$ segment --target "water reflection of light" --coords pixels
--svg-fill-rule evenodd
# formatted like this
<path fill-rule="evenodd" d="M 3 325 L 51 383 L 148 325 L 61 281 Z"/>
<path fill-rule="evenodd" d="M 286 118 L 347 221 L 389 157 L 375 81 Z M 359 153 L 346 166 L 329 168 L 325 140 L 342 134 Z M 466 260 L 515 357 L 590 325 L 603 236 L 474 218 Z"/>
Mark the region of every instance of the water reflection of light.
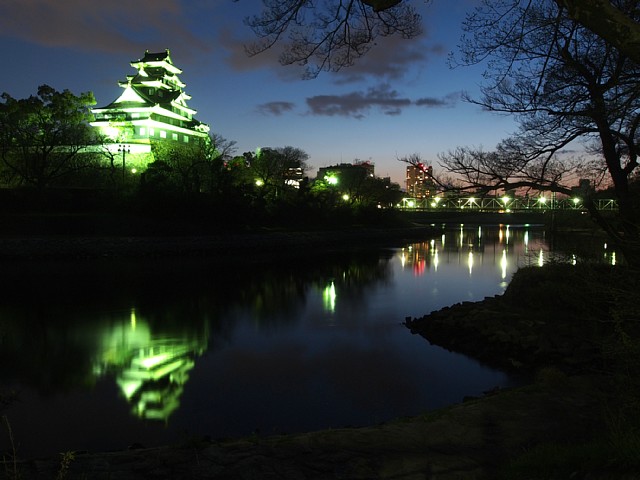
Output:
<path fill-rule="evenodd" d="M 441 246 L 444 250 L 445 244 L 445 239 L 446 237 L 444 233 L 443 233 L 441 237 Z"/>
<path fill-rule="evenodd" d="M 575 266 L 577 263 L 577 258 L 575 254 L 572 254 L 571 259 L 571 264 Z"/>
<path fill-rule="evenodd" d="M 503 235 L 504 237 L 503 231 L 501 226 L 498 233 L 499 243 L 502 243 L 503 241 Z"/>
<path fill-rule="evenodd" d="M 136 313 L 134 308 L 131 309 L 130 318 L 130 324 L 132 329 L 135 330 L 137 324 Z"/>
<path fill-rule="evenodd" d="M 611 263 L 614 267 L 616 264 L 616 253 L 614 250 L 611 255 Z"/>
<path fill-rule="evenodd" d="M 469 250 L 468 259 L 469 273 L 470 277 L 472 275 L 473 265 L 473 260 L 474 262 L 473 256 L 473 252 Z"/>
<path fill-rule="evenodd" d="M 538 266 L 542 267 L 544 264 L 544 253 L 542 248 L 541 248 L 539 253 L 538 260 Z"/>
<path fill-rule="evenodd" d="M 334 313 L 336 305 L 336 298 L 337 296 L 334 282 L 333 281 L 328 285 L 326 286 L 323 292 L 323 301 L 324 309 L 329 312 Z"/>
<path fill-rule="evenodd" d="M 439 250 L 435 249 L 433 262 L 434 268 L 434 269 L 437 273 L 439 262 L 439 258 L 438 251 Z"/>
<path fill-rule="evenodd" d="M 503 249 L 502 255 L 500 263 L 501 267 L 501 279 L 505 279 L 507 275 L 507 270 L 508 264 L 507 260 L 506 249 Z"/>
<path fill-rule="evenodd" d="M 525 253 L 528 253 L 529 235 L 528 229 L 524 235 L 524 239 Z"/>

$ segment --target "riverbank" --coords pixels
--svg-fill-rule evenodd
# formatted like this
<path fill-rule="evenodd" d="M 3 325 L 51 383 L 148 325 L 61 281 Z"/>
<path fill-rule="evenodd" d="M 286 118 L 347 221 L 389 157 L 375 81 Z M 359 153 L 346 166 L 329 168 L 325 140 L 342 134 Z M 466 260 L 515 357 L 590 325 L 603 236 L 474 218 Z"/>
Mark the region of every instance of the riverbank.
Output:
<path fill-rule="evenodd" d="M 523 452 L 534 448 L 541 443 L 552 441 L 562 444 L 580 444 L 603 427 L 598 396 L 590 379 L 575 377 L 558 383 L 548 380 L 520 389 L 498 393 L 492 392 L 488 396 L 421 416 L 364 428 L 336 429 L 289 436 L 259 437 L 213 442 L 201 440 L 170 447 L 102 453 L 80 453 L 68 460 L 62 479 L 158 479 L 179 478 L 202 479 L 370 479 L 436 479 L 440 480 L 498 478 L 504 466 Z M 19 475 L 7 478 L 38 479 L 60 478 L 61 458 L 22 462 L 14 466 Z M 588 478 L 609 478 L 602 476 L 592 476 Z"/>
<path fill-rule="evenodd" d="M 203 257 L 223 259 L 234 253 L 250 253 L 255 260 L 276 255 L 311 255 L 325 252 L 359 250 L 401 244 L 406 241 L 421 240 L 434 228 L 430 226 L 416 225 L 390 225 L 381 227 L 357 226 L 329 229 L 306 229 L 302 230 L 267 228 L 257 228 L 237 231 L 197 234 L 190 231 L 169 233 L 144 227 L 142 231 L 123 226 L 118 234 L 91 233 L 83 229 L 80 233 L 70 233 L 44 228 L 36 228 L 0 234 L 0 260 L 71 260 L 125 258 L 178 258 Z"/>

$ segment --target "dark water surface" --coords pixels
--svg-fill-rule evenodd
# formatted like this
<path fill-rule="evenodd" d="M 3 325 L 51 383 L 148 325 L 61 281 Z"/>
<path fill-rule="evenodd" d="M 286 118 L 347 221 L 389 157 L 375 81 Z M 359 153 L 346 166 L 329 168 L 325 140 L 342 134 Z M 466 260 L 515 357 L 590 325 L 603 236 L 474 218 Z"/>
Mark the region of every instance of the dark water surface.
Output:
<path fill-rule="evenodd" d="M 0 452 L 9 448 L 8 422 L 20 457 L 50 455 L 69 450 L 121 450 L 134 443 L 150 446 L 181 442 L 205 435 L 213 439 L 257 433 L 264 435 L 378 423 L 448 405 L 496 386 L 508 386 L 520 381 L 468 358 L 428 344 L 422 337 L 412 335 L 402 324 L 406 316 L 416 317 L 461 301 L 474 301 L 503 292 L 517 266 L 542 264 L 554 254 L 542 230 L 531 227 L 476 227 L 445 229 L 417 243 L 375 251 L 280 260 L 267 264 L 246 263 L 244 258 L 231 258 L 223 264 L 199 259 L 91 262 L 72 267 L 55 263 L 20 266 L 20 274 L 10 270 L 0 309 L 0 401 L 0 413 L 6 417 L 0 426 Z M 616 256 L 603 248 L 598 254 L 613 262 Z"/>

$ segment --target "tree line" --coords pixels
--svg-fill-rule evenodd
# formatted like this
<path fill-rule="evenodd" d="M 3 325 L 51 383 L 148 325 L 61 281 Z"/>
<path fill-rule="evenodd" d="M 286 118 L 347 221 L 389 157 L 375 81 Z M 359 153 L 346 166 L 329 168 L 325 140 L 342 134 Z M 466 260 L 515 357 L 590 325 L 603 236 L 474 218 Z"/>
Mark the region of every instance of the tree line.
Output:
<path fill-rule="evenodd" d="M 186 215 L 214 214 L 220 220 L 230 223 L 271 222 L 292 224 L 313 221 L 321 222 L 350 219 L 390 207 L 398 203 L 402 194 L 399 185 L 373 177 L 356 168 L 342 174 L 338 185 L 308 178 L 308 154 L 300 148 L 290 146 L 267 148 L 236 155 L 236 143 L 214 133 L 187 144 L 170 140 L 151 142 L 152 161 L 144 168 L 134 172 L 131 152 L 118 150 L 115 144 L 90 125 L 92 118 L 91 107 L 96 102 L 91 92 L 75 95 L 67 90 L 59 91 L 43 84 L 34 95 L 24 99 L 16 99 L 6 92 L 2 94 L 0 105 L 0 180 L 5 190 L 21 191 L 20 199 L 29 198 L 29 204 L 51 207 L 51 198 L 74 189 L 86 191 L 84 197 L 93 196 L 91 203 L 97 208 L 121 205 L 124 210 L 137 209 L 149 214 L 172 213 Z M 125 169 L 128 155 L 130 164 Z"/>

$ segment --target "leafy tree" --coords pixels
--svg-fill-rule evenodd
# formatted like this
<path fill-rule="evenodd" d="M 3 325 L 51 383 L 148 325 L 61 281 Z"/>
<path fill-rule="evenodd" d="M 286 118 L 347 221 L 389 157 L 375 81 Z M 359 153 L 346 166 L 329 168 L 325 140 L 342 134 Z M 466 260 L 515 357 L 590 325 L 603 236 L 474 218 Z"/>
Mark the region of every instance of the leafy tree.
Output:
<path fill-rule="evenodd" d="M 41 85 L 36 96 L 18 100 L 6 93 L 2 93 L 0 107 L 0 153 L 2 161 L 14 182 L 18 184 L 34 186 L 41 192 L 61 178 L 90 167 L 96 162 L 96 156 L 86 148 L 99 142 L 89 123 L 91 119 L 90 106 L 96 103 L 91 91 L 76 96 L 67 90 L 60 92 L 47 85 Z"/>
<path fill-rule="evenodd" d="M 212 134 L 208 137 L 186 144 L 170 141 L 156 142 L 151 146 L 156 161 L 162 162 L 161 168 L 153 174 L 157 176 L 160 172 L 166 177 L 162 182 L 166 184 L 174 184 L 178 190 L 188 194 L 195 193 L 218 193 L 224 181 L 221 177 L 225 175 L 225 163 L 230 158 L 235 146 L 235 142 L 227 140 L 219 134 Z"/>
<path fill-rule="evenodd" d="M 287 146 L 276 148 L 265 148 L 261 149 L 254 155 L 249 156 L 248 161 L 249 169 L 257 185 L 266 192 L 267 197 L 277 198 L 283 194 L 287 189 L 292 189 L 296 181 L 301 179 L 308 167 L 306 163 L 309 157 L 307 153 L 298 148 Z"/>

